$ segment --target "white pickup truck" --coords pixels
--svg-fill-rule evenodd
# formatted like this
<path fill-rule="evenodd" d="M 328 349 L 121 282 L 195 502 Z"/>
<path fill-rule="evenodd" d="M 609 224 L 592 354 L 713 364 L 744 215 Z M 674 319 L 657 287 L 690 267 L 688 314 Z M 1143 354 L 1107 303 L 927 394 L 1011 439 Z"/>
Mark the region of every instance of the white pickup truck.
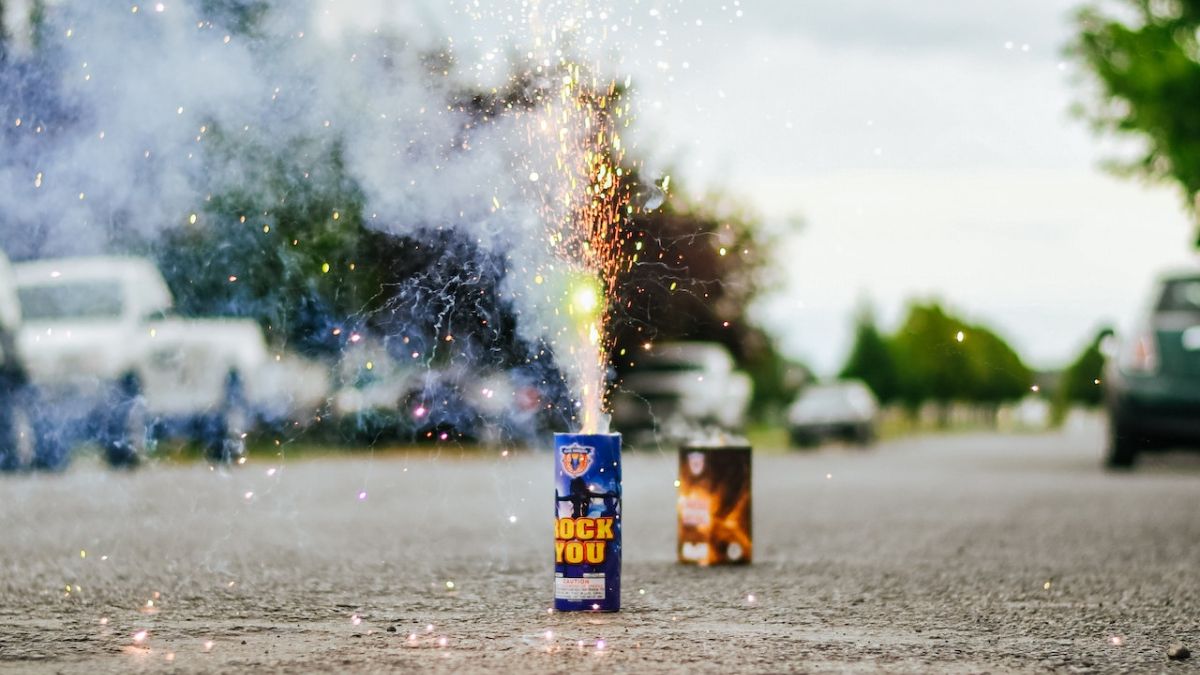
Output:
<path fill-rule="evenodd" d="M 252 320 L 227 318 L 196 319 L 173 316 L 171 293 L 157 268 L 148 260 L 129 257 L 95 257 L 45 260 L 14 266 L 24 320 L 19 342 L 31 377 L 57 417 L 54 434 L 45 442 L 67 446 L 83 439 L 98 440 L 111 465 L 136 464 L 161 433 L 185 433 L 202 442 L 210 459 L 228 461 L 243 452 L 243 440 L 257 418 L 299 418 L 323 404 L 330 388 L 327 370 L 296 357 L 270 353 L 259 325 Z"/>
<path fill-rule="evenodd" d="M 728 350 L 720 344 L 703 342 L 675 342 L 655 345 L 651 350 L 641 355 L 636 369 L 627 374 L 612 399 L 612 423 L 617 429 L 634 431 L 652 427 L 667 437 L 682 438 L 703 427 L 715 426 L 728 431 L 739 431 L 744 425 L 753 389 L 752 381 L 746 373 L 735 369 L 735 364 Z"/>

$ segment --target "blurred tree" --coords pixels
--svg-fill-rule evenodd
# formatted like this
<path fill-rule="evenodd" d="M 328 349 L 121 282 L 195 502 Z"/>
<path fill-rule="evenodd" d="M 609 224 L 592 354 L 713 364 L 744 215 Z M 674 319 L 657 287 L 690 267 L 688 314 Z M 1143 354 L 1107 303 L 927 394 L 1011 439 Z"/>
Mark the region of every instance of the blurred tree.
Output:
<path fill-rule="evenodd" d="M 745 335 L 742 345 L 742 359 L 739 364 L 750 376 L 755 385 L 749 413 L 760 420 L 773 421 L 778 419 L 777 413 L 795 399 L 802 387 L 813 380 L 812 372 L 806 365 L 781 354 L 773 338 L 760 329 L 754 328 Z"/>
<path fill-rule="evenodd" d="M 972 369 L 972 378 L 966 399 L 995 408 L 1003 403 L 1017 400 L 1028 394 L 1033 382 L 1033 373 L 1021 360 L 1017 353 L 1001 338 L 987 328 L 977 325 L 967 327 L 963 334 Z"/>
<path fill-rule="evenodd" d="M 910 305 L 907 316 L 892 341 L 899 377 L 899 399 L 914 411 L 924 401 L 933 401 L 944 407 L 952 401 L 968 399 L 970 392 L 970 385 L 973 373 L 969 352 L 955 336 L 966 328 L 965 324 L 948 316 L 937 303 Z"/>
<path fill-rule="evenodd" d="M 44 23 L 46 12 L 46 0 L 30 0 L 26 3 L 10 3 L 5 0 L 0 0 L 0 63 L 4 62 L 7 55 L 7 50 L 13 47 L 13 43 L 39 46 L 41 39 L 40 31 Z M 16 14 L 23 9 L 25 13 L 23 17 Z M 11 11 L 8 7 L 14 7 L 17 11 Z"/>
<path fill-rule="evenodd" d="M 1200 100 L 1200 0 L 1123 0 L 1124 10 L 1119 16 L 1103 12 L 1097 4 L 1086 7 L 1077 14 L 1079 34 L 1070 51 L 1094 73 L 1100 88 L 1099 97 L 1087 114 L 1098 129 L 1117 134 L 1133 134 L 1145 141 L 1145 153 L 1122 167 L 1158 179 L 1172 179 L 1182 188 L 1189 208 L 1195 209 L 1200 187 Z"/>
<path fill-rule="evenodd" d="M 262 22 L 267 15 L 271 7 L 269 0 L 200 0 L 199 5 L 202 15 L 212 22 L 217 23 L 241 35 L 259 35 Z"/>
<path fill-rule="evenodd" d="M 403 237 L 366 225 L 363 216 L 364 200 L 354 181 L 347 176 L 339 144 L 323 145 L 292 141 L 285 152 L 225 140 L 218 129 L 211 140 L 210 155 L 263 172 L 246 183 L 255 187 L 254 191 L 232 190 L 210 198 L 193 224 L 190 217 L 167 233 L 165 245 L 148 244 L 148 253 L 156 255 L 182 312 L 189 314 L 246 316 L 259 319 L 276 343 L 286 343 L 307 355 L 335 357 L 352 334 L 365 331 L 397 336 L 395 344 L 407 362 L 415 351 L 423 364 L 443 364 L 459 357 L 497 367 L 512 367 L 534 348 L 520 343 L 515 331 L 515 315 L 499 291 L 505 271 L 502 256 L 484 253 L 465 235 L 445 227 L 416 228 Z"/>
<path fill-rule="evenodd" d="M 868 307 L 861 310 L 856 321 L 855 340 L 849 356 L 839 375 L 842 378 L 852 378 L 861 380 L 869 386 L 881 403 L 887 404 L 897 400 L 901 393 L 898 369 L 893 351 L 888 339 L 878 331 L 872 310 Z"/>
<path fill-rule="evenodd" d="M 1071 406 L 1097 407 L 1103 403 L 1102 376 L 1105 358 L 1102 351 L 1103 342 L 1114 333 L 1110 328 L 1103 328 L 1096 336 L 1082 351 L 1075 360 L 1063 373 L 1062 380 L 1056 399 L 1056 416 L 1060 418 Z"/>
<path fill-rule="evenodd" d="M 237 166 L 255 190 L 235 189 L 214 195 L 191 214 L 181 214 L 181 223 L 165 233 L 163 242 L 145 242 L 146 252 L 155 256 L 175 295 L 178 309 L 186 314 L 248 316 L 259 320 L 276 343 L 286 342 L 309 355 L 336 352 L 340 341 L 331 331 L 365 308 L 366 298 L 378 293 L 381 267 L 373 264 L 362 221 L 362 198 L 355 185 L 346 175 L 339 145 L 319 146 L 296 138 L 282 151 L 225 138 L 219 129 L 213 131 L 208 161 Z"/>
<path fill-rule="evenodd" d="M 753 412 L 760 413 L 791 398 L 805 377 L 806 369 L 781 357 L 772 340 L 747 316 L 751 301 L 766 282 L 763 251 L 770 250 L 770 239 L 745 210 L 713 194 L 700 201 L 691 201 L 676 189 L 668 198 L 669 178 L 640 183 L 634 192 L 635 210 L 628 228 L 636 234 L 625 243 L 635 264 L 620 278 L 617 291 L 622 305 L 616 308 L 614 364 L 620 373 L 634 366 L 639 348 L 647 342 L 684 341 L 709 341 L 724 345 L 754 380 Z"/>
<path fill-rule="evenodd" d="M 949 403 L 956 401 L 980 403 L 994 409 L 1001 403 L 1019 399 L 1027 393 L 1032 382 L 1032 373 L 1008 344 L 989 329 L 949 315 L 936 303 L 923 304 L 917 303 L 910 306 L 906 319 L 892 339 L 892 351 L 898 374 L 898 399 L 914 411 L 923 403 L 929 401 L 938 404 L 945 422 Z"/>
<path fill-rule="evenodd" d="M 44 155 L 75 132 L 81 118 L 76 105 L 61 87 L 48 85 L 56 81 L 66 66 L 61 52 L 54 44 L 44 43 L 41 36 L 48 31 L 45 2 L 34 0 L 23 5 L 9 2 L 7 8 L 0 8 L 0 15 L 9 22 L 6 27 L 7 33 L 0 41 L 0 118 L 11 121 L 0 126 L 0 146 L 6 171 L 18 170 L 34 175 Z M 0 247 L 14 261 L 47 255 L 46 244 L 56 224 L 23 219 L 20 213 L 4 213 L 5 227 L 0 227 Z M 28 11 L 23 17 L 14 16 L 14 8 Z M 21 126 L 10 122 L 15 118 L 21 118 Z"/>

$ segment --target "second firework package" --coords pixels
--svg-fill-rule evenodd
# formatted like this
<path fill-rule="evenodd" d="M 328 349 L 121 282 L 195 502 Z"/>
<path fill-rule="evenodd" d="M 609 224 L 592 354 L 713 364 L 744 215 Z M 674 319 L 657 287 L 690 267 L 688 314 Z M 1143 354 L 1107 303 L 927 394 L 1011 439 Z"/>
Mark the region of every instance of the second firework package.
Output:
<path fill-rule="evenodd" d="M 731 445 L 717 444 L 712 445 L 691 444 L 681 447 L 679 455 L 678 522 L 678 561 L 687 564 L 709 565 L 750 563 L 752 556 L 751 513 L 751 449 L 748 444 Z"/>

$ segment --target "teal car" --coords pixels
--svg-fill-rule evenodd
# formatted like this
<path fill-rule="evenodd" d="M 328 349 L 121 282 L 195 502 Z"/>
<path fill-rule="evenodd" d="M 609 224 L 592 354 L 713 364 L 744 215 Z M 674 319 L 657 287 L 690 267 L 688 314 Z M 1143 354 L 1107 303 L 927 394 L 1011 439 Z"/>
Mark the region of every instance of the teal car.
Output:
<path fill-rule="evenodd" d="M 1156 286 L 1150 311 L 1138 330 L 1119 344 L 1115 358 L 1110 359 L 1106 367 L 1106 405 L 1109 416 L 1109 441 L 1106 460 L 1107 465 L 1114 468 L 1131 468 L 1142 453 L 1180 447 L 1200 448 L 1200 270 L 1163 276 Z"/>

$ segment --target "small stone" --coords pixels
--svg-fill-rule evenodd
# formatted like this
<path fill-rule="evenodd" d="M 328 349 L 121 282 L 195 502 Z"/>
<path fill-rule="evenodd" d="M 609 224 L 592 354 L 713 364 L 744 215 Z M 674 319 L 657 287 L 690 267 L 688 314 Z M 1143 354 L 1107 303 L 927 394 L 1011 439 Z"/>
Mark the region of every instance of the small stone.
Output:
<path fill-rule="evenodd" d="M 1168 648 L 1166 652 L 1168 659 L 1177 661 L 1181 661 L 1190 658 L 1191 654 L 1189 649 L 1181 643 L 1175 643 Z"/>
<path fill-rule="evenodd" d="M 398 631 L 397 630 L 395 626 L 391 626 L 387 627 L 386 631 L 390 633 L 394 633 Z"/>

